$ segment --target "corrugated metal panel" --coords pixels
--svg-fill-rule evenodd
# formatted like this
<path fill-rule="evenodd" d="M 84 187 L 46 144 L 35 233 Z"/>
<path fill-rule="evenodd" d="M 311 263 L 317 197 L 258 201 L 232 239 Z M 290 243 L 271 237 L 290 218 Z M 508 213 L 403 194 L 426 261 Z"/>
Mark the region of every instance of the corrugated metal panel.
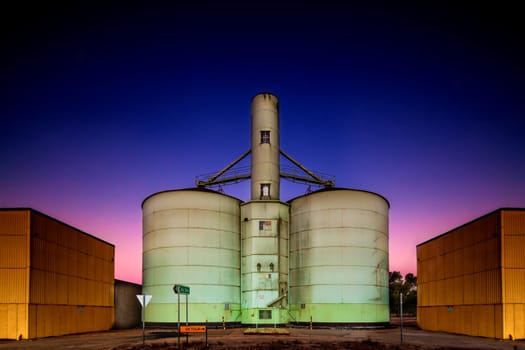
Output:
<path fill-rule="evenodd" d="M 514 311 L 513 314 L 514 314 L 513 321 L 513 334 L 512 332 L 513 339 L 525 339 L 525 305 L 522 303 L 513 304 Z"/>
<path fill-rule="evenodd" d="M 55 257 L 56 265 L 56 272 L 60 274 L 67 274 L 68 272 L 68 248 L 62 245 L 57 245 L 56 250 L 56 259 Z"/>
<path fill-rule="evenodd" d="M 102 262 L 101 260 L 101 270 L 102 268 L 101 275 L 101 279 L 103 282 L 110 283 L 114 280 L 114 264 L 111 262 L 103 260 Z"/>
<path fill-rule="evenodd" d="M 84 253 L 80 252 L 78 252 L 77 259 L 77 277 L 82 278 L 87 278 L 88 274 L 88 255 Z"/>
<path fill-rule="evenodd" d="M 453 293 L 453 300 L 452 304 L 456 305 L 460 305 L 464 304 L 463 299 L 463 278 L 461 277 L 455 277 L 452 282 L 453 286 L 452 295 Z"/>
<path fill-rule="evenodd" d="M 494 305 L 476 305 L 475 308 L 476 309 L 475 314 L 477 322 L 474 323 L 477 325 L 477 334 L 474 335 L 493 338 L 495 334 L 494 323 L 494 316 L 495 318 L 494 309 Z"/>
<path fill-rule="evenodd" d="M 109 307 L 73 306 L 55 305 L 32 305 L 30 308 L 30 314 L 33 318 L 30 331 L 31 338 L 51 336 L 57 336 L 67 334 L 108 330 L 112 326 L 114 318 L 113 313 L 113 308 Z"/>
<path fill-rule="evenodd" d="M 486 303 L 487 299 L 487 277 L 486 273 L 482 272 L 481 272 L 474 274 L 474 303 L 477 304 L 482 304 Z"/>
<path fill-rule="evenodd" d="M 435 326 L 431 328 L 421 327 L 426 329 L 464 334 L 477 336 L 490 337 L 494 337 L 496 333 L 496 325 L 495 320 L 497 316 L 496 305 L 466 305 L 464 306 L 451 305 L 445 306 L 429 308 L 429 310 L 437 315 L 437 320 Z"/>
<path fill-rule="evenodd" d="M 54 272 L 57 271 L 57 266 L 56 262 L 57 254 L 57 247 L 56 242 L 48 241 L 46 243 L 45 257 L 46 261 L 46 265 L 45 269 L 50 272 Z"/>
<path fill-rule="evenodd" d="M 37 212 L 31 212 L 31 232 L 35 235 L 49 242 L 57 243 L 57 232 L 60 225 L 59 223 Z"/>
<path fill-rule="evenodd" d="M 57 302 L 57 280 L 56 273 L 50 272 L 46 272 L 45 291 L 45 303 L 48 304 L 56 304 Z"/>
<path fill-rule="evenodd" d="M 434 330 L 432 331 L 438 330 L 437 324 L 438 314 L 438 307 L 424 307 L 422 308 L 421 309 L 421 316 L 422 321 L 420 325 L 423 328 L 429 330 Z"/>
<path fill-rule="evenodd" d="M 441 280 L 445 278 L 445 258 L 444 254 L 440 253 L 438 254 L 436 258 L 435 263 L 436 263 L 436 267 L 434 271 L 434 275 L 436 280 Z"/>
<path fill-rule="evenodd" d="M 525 303 L 525 269 L 505 269 L 505 303 Z"/>
<path fill-rule="evenodd" d="M 451 278 L 449 278 L 444 280 L 442 284 L 443 288 L 443 299 L 440 300 L 440 304 L 443 305 L 453 305 L 454 303 L 454 292 L 453 294 L 454 288 L 454 280 Z"/>
<path fill-rule="evenodd" d="M 41 304 L 45 304 L 45 294 L 46 276 L 46 272 L 42 270 L 36 269 L 31 269 L 30 276 L 30 303 Z"/>
<path fill-rule="evenodd" d="M 473 245 L 465 247 L 462 251 L 462 256 L 464 260 L 463 262 L 463 266 L 464 274 L 472 274 L 474 273 L 476 264 L 481 257 L 477 257 L 475 256 L 475 252 L 473 248 L 474 247 Z"/>
<path fill-rule="evenodd" d="M 494 307 L 495 317 L 494 321 L 495 327 L 494 325 L 495 331 L 495 338 L 500 339 L 504 339 L 503 318 L 504 317 L 503 312 L 503 305 L 501 304 L 495 304 Z"/>
<path fill-rule="evenodd" d="M 443 306 L 441 306 L 436 308 L 437 316 L 437 326 L 438 330 L 450 332 L 452 329 L 453 324 L 451 314 L 448 310 L 448 308 Z"/>
<path fill-rule="evenodd" d="M 505 235 L 525 235 L 525 210 L 502 210 L 502 233 Z"/>
<path fill-rule="evenodd" d="M 88 255 L 87 258 L 87 276 L 85 276 L 89 279 L 94 280 L 96 279 L 96 257 L 92 255 Z"/>
<path fill-rule="evenodd" d="M 0 318 L 0 339 L 20 339 L 27 339 L 27 304 L 0 304 L 0 315 L 3 315 Z"/>
<path fill-rule="evenodd" d="M 453 242 L 454 250 L 457 250 L 462 248 L 465 246 L 466 234 L 465 230 L 463 229 L 457 229 L 459 230 L 455 230 L 453 236 Z"/>
<path fill-rule="evenodd" d="M 455 237 L 456 231 L 455 233 L 454 231 L 450 233 L 445 235 L 441 238 L 442 240 L 442 253 L 444 254 L 452 252 L 455 248 L 454 243 L 455 239 L 454 235 Z"/>
<path fill-rule="evenodd" d="M 468 305 L 462 306 L 454 306 L 455 317 L 454 322 L 454 332 L 461 334 L 471 334 L 472 330 L 472 306 Z"/>
<path fill-rule="evenodd" d="M 80 234 L 76 231 L 68 227 L 66 227 L 63 232 L 62 234 L 66 240 L 66 246 L 75 251 L 79 251 L 78 245 L 78 241 Z"/>
<path fill-rule="evenodd" d="M 443 277 L 446 279 L 453 278 L 455 269 L 454 264 L 454 259 L 455 255 L 453 251 L 450 251 L 443 256 L 443 260 L 444 266 L 441 267 L 444 271 Z"/>
<path fill-rule="evenodd" d="M 0 235 L 27 235 L 29 231 L 29 210 L 7 210 L 5 211 L 0 211 Z"/>
<path fill-rule="evenodd" d="M 453 276 L 456 277 L 463 275 L 464 273 L 463 269 L 464 267 L 462 254 L 463 250 L 464 249 L 460 248 L 451 253 L 453 254 Z"/>
<path fill-rule="evenodd" d="M 78 297 L 78 286 L 79 282 L 78 281 L 78 277 L 74 276 L 68 276 L 67 280 L 68 298 L 68 304 L 76 305 L 80 304 Z"/>
<path fill-rule="evenodd" d="M 525 233 L 522 235 L 510 235 L 508 234 L 504 236 L 504 247 L 504 268 L 516 268 L 525 269 L 525 260 L 524 256 L 525 250 Z"/>
<path fill-rule="evenodd" d="M 474 286 L 474 276 L 471 274 L 467 275 L 463 275 L 463 299 L 465 304 L 474 304 L 475 287 Z"/>
<path fill-rule="evenodd" d="M 501 248 L 500 235 L 496 235 L 485 241 L 485 256 L 486 266 L 487 270 L 497 269 L 501 267 Z"/>
<path fill-rule="evenodd" d="M 56 274 L 57 283 L 56 286 L 56 302 L 57 304 L 61 304 L 63 305 L 68 303 L 68 276 L 67 276 L 63 274 Z"/>
<path fill-rule="evenodd" d="M 525 306 L 522 302 L 518 304 L 512 304 L 508 306 L 513 309 L 513 313 L 512 324 L 508 325 L 509 333 L 515 339 L 525 339 Z"/>
<path fill-rule="evenodd" d="M 69 276 L 73 276 L 77 277 L 79 275 L 78 270 L 78 262 L 79 256 L 78 251 L 73 249 L 69 249 L 67 252 L 68 256 L 67 261 L 67 269 L 68 267 L 67 273 Z"/>
<path fill-rule="evenodd" d="M 88 240 L 89 241 L 87 236 L 82 234 L 77 234 L 77 247 L 78 251 L 86 255 L 88 255 L 89 248 L 88 244 Z"/>
<path fill-rule="evenodd" d="M 46 249 L 47 243 L 44 239 L 40 237 L 36 237 L 32 236 L 31 239 L 31 258 L 30 256 L 31 264 L 31 268 L 42 269 L 42 270 L 46 269 L 46 258 L 47 260 Z"/>
<path fill-rule="evenodd" d="M 88 291 L 87 292 L 88 286 L 88 282 L 86 279 L 82 278 L 78 278 L 77 280 L 78 284 L 78 290 L 77 299 L 79 304 L 84 305 L 88 305 L 88 299 L 87 295 Z"/>
<path fill-rule="evenodd" d="M 474 283 L 474 304 L 492 304 L 501 303 L 501 282 L 499 269 L 490 271 L 479 272 L 473 275 Z"/>
<path fill-rule="evenodd" d="M 474 251 L 474 255 L 476 258 L 476 262 L 474 266 L 474 272 L 479 272 L 484 271 L 487 269 L 486 248 L 486 244 L 487 240 L 482 240 L 484 241 L 479 241 L 475 243 L 473 247 Z"/>
<path fill-rule="evenodd" d="M 502 303 L 501 290 L 502 292 L 501 277 L 501 269 L 493 269 L 486 272 L 487 276 L 487 297 L 486 302 L 489 304 L 497 304 Z"/>
<path fill-rule="evenodd" d="M 23 235 L 0 235 L 0 268 L 23 268 L 27 267 L 27 258 L 28 254 L 27 243 L 27 237 Z"/>
<path fill-rule="evenodd" d="M 27 269 L 0 269 L 0 303 L 27 303 Z"/>

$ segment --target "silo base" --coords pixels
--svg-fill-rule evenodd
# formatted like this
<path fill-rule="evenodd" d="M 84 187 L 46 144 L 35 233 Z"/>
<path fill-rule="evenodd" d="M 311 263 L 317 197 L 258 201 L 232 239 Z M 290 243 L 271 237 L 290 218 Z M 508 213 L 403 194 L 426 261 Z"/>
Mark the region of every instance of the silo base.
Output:
<path fill-rule="evenodd" d="M 241 316 L 242 322 L 242 327 L 275 327 L 284 326 L 288 324 L 290 319 L 288 309 L 272 308 L 253 308 L 251 309 L 244 309 Z"/>
<path fill-rule="evenodd" d="M 334 304 L 336 303 L 311 303 L 309 304 L 292 304 L 290 313 L 292 322 L 298 324 L 315 324 L 319 326 L 323 325 L 331 327 L 331 325 L 364 325 L 389 324 L 390 321 L 389 304 L 368 304 L 346 303 Z"/>
<path fill-rule="evenodd" d="M 307 328 L 309 327 L 317 329 L 335 329 L 333 328 L 340 329 L 379 329 L 390 328 L 391 326 L 389 322 L 365 323 L 341 323 L 319 322 L 306 323 L 304 322 L 292 322 L 290 325 L 293 327 Z"/>

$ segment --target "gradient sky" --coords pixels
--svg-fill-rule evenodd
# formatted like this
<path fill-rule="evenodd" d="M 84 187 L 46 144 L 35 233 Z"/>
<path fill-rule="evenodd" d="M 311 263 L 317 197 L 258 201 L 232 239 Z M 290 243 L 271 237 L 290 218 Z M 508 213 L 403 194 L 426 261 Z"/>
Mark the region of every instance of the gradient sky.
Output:
<path fill-rule="evenodd" d="M 524 24 L 516 3 L 394 2 L 339 6 L 324 1 L 322 7 L 300 3 L 285 6 L 265 1 L 239 7 L 218 1 L 212 8 L 203 1 L 191 6 L 185 2 L 121 2 L 110 4 L 84 1 L 63 5 L 47 2 L 9 2 L 0 4 L 1 47 L 0 70 L 0 207 L 31 207 L 116 245 L 116 279 L 141 282 L 141 203 L 148 195 L 163 190 L 194 187 L 195 176 L 219 170 L 250 147 L 250 99 L 259 92 L 271 91 L 281 99 L 281 148 L 310 169 L 335 175 L 337 186 L 377 192 L 390 200 L 390 270 L 416 273 L 415 245 L 500 207 L 525 207 L 525 85 Z M 282 201 L 304 193 L 305 187 L 282 181 Z M 226 193 L 248 200 L 248 182 L 223 188 Z"/>

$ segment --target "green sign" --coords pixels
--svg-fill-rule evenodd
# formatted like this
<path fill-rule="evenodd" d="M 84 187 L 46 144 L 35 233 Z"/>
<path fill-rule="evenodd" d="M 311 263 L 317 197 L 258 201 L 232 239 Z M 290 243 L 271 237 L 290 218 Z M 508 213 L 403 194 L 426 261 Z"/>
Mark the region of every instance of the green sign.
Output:
<path fill-rule="evenodd" d="M 173 289 L 176 294 L 190 294 L 190 287 L 182 285 L 181 285 L 175 284 L 177 285 L 174 285 Z"/>

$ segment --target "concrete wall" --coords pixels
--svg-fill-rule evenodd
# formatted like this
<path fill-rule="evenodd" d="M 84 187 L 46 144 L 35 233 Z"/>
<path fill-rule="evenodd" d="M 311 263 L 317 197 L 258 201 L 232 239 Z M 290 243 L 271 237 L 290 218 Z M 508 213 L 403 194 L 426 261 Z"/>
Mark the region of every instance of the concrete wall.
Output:
<path fill-rule="evenodd" d="M 142 286 L 138 284 L 119 280 L 115 280 L 115 320 L 114 329 L 125 329 L 139 327 L 141 324 L 141 306 L 136 296 L 137 295 L 142 294 Z"/>

